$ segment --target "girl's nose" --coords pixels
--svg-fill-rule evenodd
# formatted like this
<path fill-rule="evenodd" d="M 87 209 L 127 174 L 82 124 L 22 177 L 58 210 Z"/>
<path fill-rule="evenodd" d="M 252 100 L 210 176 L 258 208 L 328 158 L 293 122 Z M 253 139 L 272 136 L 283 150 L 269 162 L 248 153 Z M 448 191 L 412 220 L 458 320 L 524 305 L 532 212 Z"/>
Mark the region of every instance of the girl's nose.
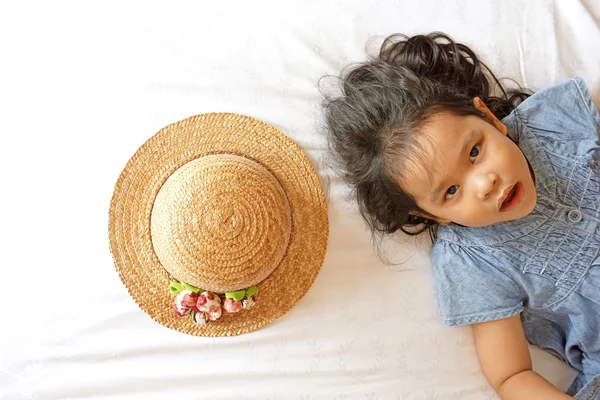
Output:
<path fill-rule="evenodd" d="M 497 174 L 490 172 L 479 174 L 474 175 L 474 186 L 475 184 L 477 198 L 480 200 L 487 200 L 494 191 L 498 178 Z"/>

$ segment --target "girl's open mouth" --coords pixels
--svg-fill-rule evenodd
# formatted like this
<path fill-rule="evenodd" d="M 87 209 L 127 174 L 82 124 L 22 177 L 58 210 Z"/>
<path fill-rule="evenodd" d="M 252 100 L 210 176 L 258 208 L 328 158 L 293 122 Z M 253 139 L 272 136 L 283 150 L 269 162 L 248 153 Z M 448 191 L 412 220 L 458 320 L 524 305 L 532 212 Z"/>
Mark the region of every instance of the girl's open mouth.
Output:
<path fill-rule="evenodd" d="M 521 183 L 517 182 L 511 190 L 503 202 L 501 206 L 500 211 L 501 212 L 509 211 L 517 206 L 523 200 L 524 196 L 524 189 Z"/>

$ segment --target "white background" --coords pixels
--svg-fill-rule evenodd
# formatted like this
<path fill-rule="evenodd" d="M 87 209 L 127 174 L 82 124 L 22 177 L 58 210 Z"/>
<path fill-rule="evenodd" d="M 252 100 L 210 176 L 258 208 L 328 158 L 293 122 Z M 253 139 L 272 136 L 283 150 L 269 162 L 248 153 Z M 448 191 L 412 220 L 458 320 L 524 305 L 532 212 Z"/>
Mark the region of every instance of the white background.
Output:
<path fill-rule="evenodd" d="M 480 371 L 469 327 L 443 328 L 438 314 L 430 272 L 427 237 L 408 239 L 400 237 L 386 246 L 393 260 L 407 263 L 394 269 L 381 264 L 372 251 L 368 234 L 344 185 L 319 163 L 325 145 L 320 131 L 318 78 L 335 73 L 350 62 L 365 60 L 365 43 L 374 36 L 382 38 L 393 32 L 412 34 L 441 30 L 473 48 L 498 75 L 511 77 L 535 90 L 578 74 L 584 78 L 597 105 L 600 98 L 600 7 L 597 1 L 432 1 L 352 1 L 342 0 L 195 2 L 108 1 L 96 2 L 0 2 L 0 129 L 1 213 L 0 304 L 0 399 L 114 398 L 289 399 L 496 399 Z M 290 313 L 266 328 L 241 337 L 210 339 L 185 336 L 156 324 L 130 300 L 113 267 L 107 241 L 108 207 L 116 177 L 135 150 L 163 126 L 198 113 L 228 111 L 252 116 L 279 128 L 301 146 L 328 188 L 330 239 L 325 263 L 311 290 Z M 535 367 L 564 389 L 574 374 L 547 355 L 535 351 Z"/>

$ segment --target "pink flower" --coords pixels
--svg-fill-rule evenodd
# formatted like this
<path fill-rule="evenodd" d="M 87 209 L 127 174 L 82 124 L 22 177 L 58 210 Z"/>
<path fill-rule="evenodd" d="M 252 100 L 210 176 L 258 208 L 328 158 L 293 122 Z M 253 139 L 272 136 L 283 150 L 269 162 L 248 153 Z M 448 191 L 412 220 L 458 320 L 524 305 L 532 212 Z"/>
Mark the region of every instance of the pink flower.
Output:
<path fill-rule="evenodd" d="M 204 296 L 201 295 L 197 297 L 196 307 L 199 308 L 202 306 L 207 302 L 207 298 Z"/>
<path fill-rule="evenodd" d="M 196 306 L 197 296 L 197 294 L 196 294 L 192 292 L 184 294 L 184 295 L 181 301 L 182 306 L 189 307 L 187 308 L 192 308 Z"/>
<path fill-rule="evenodd" d="M 222 308 L 219 303 L 219 305 L 211 305 L 207 314 L 207 318 L 211 321 L 215 321 L 219 319 L 222 315 Z"/>
<path fill-rule="evenodd" d="M 226 298 L 223 304 L 223 308 L 228 312 L 234 313 L 239 311 L 243 308 L 242 306 L 242 302 L 240 301 L 229 298 Z"/>
<path fill-rule="evenodd" d="M 222 312 L 221 303 L 220 297 L 215 295 L 211 292 L 205 291 L 200 294 L 199 298 L 203 296 L 204 300 L 200 300 L 196 302 L 197 307 L 198 311 L 202 312 L 207 313 L 207 317 L 210 321 L 214 321 L 218 320 L 221 316 Z M 203 303 L 199 306 L 198 305 L 199 303 Z"/>
<path fill-rule="evenodd" d="M 189 310 L 190 309 L 186 309 L 178 307 L 177 303 L 174 302 L 172 306 L 175 313 L 180 317 L 184 316 Z"/>
<path fill-rule="evenodd" d="M 242 306 L 244 309 L 248 309 L 252 308 L 255 304 L 256 300 L 256 295 L 254 295 L 242 301 Z"/>
<path fill-rule="evenodd" d="M 187 314 L 191 309 L 196 307 L 197 295 L 189 290 L 183 290 L 176 296 L 173 305 L 173 309 L 176 314 L 181 317 Z"/>
<path fill-rule="evenodd" d="M 206 313 L 202 312 L 195 312 L 192 317 L 193 321 L 199 326 L 205 326 L 207 322 L 207 317 Z"/>

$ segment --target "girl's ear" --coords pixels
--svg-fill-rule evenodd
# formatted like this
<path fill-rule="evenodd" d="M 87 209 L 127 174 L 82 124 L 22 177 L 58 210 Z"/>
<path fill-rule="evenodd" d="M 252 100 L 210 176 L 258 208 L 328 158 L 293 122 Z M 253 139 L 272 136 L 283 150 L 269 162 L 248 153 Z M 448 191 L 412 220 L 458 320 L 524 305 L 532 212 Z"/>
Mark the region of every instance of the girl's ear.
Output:
<path fill-rule="evenodd" d="M 473 100 L 474 107 L 479 111 L 485 114 L 487 120 L 499 130 L 502 134 L 507 135 L 508 131 L 507 128 L 489 109 L 479 97 L 475 97 Z"/>
<path fill-rule="evenodd" d="M 409 211 L 410 216 L 411 215 L 420 217 L 436 221 L 437 222 L 441 225 L 448 225 L 452 222 L 449 220 L 443 219 L 429 215 L 420 213 L 421 212 L 415 211 Z"/>

